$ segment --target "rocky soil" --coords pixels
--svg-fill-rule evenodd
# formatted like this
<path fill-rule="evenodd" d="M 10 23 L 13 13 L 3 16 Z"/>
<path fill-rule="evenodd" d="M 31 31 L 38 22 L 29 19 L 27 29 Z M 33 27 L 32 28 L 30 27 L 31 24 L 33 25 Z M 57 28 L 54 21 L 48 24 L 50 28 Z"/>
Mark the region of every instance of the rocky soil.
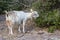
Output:
<path fill-rule="evenodd" d="M 53 33 L 49 33 L 44 30 L 39 29 L 39 31 L 37 27 L 37 30 L 34 26 L 33 28 L 33 23 L 31 26 L 28 24 L 30 27 L 26 27 L 27 31 L 28 29 L 27 33 L 23 34 L 25 33 L 20 33 L 16 30 L 18 29 L 16 28 L 12 31 L 14 31 L 14 34 L 12 35 L 8 34 L 8 29 L 5 22 L 5 17 L 6 16 L 2 15 L 0 17 L 0 40 L 60 40 L 60 31 L 57 30 Z"/>

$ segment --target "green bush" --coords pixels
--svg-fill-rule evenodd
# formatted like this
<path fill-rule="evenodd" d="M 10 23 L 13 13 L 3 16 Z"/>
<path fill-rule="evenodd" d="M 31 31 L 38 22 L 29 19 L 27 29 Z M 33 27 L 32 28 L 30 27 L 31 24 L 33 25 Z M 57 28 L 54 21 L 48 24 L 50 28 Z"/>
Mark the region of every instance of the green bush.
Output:
<path fill-rule="evenodd" d="M 54 28 L 55 27 L 50 27 L 54 25 L 55 26 L 60 25 L 60 11 L 59 13 L 60 9 L 59 11 L 59 5 L 60 1 L 58 0 L 47 0 L 43 1 L 45 0 L 41 1 L 43 0 L 38 0 L 38 1 L 32 4 L 32 8 L 37 11 L 38 11 L 39 15 L 40 15 L 35 21 L 39 27 L 45 26 L 49 25 L 47 26 L 51 26 L 49 27 L 50 29 L 49 30 Z M 58 2 L 58 3 L 57 4 L 57 2 Z M 58 6 L 58 7 L 57 8 L 57 6 Z M 57 28 L 57 27 L 56 26 L 56 28 Z M 52 31 L 53 31 L 53 30 L 52 29 Z"/>
<path fill-rule="evenodd" d="M 8 11 L 13 10 L 22 10 L 24 7 L 23 3 L 25 3 L 23 2 L 25 1 L 21 2 L 22 0 L 17 1 L 17 0 L 16 1 L 12 0 L 0 0 L 0 14 L 3 14 L 3 11 L 6 10 Z M 21 3 L 23 4 L 20 4 Z"/>

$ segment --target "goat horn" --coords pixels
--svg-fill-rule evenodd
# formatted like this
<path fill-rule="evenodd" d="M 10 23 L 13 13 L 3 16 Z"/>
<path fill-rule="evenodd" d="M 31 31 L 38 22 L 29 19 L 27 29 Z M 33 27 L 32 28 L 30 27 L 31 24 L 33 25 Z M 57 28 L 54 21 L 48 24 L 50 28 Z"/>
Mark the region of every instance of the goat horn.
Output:
<path fill-rule="evenodd" d="M 31 12 L 34 10 L 30 9 Z"/>
<path fill-rule="evenodd" d="M 9 13 L 7 11 L 3 11 L 7 14 Z"/>

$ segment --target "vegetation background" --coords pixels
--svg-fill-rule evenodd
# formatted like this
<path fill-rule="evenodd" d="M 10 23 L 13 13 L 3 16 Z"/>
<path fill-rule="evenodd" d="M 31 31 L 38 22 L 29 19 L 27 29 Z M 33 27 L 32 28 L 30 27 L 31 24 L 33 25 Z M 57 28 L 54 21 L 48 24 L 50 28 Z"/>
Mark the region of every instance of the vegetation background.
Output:
<path fill-rule="evenodd" d="M 7 11 L 14 10 L 23 10 L 31 8 L 37 11 L 38 11 L 38 12 L 40 16 L 35 20 L 34 20 L 36 23 L 38 27 L 43 28 L 45 27 L 48 28 L 48 32 L 54 32 L 54 30 L 59 29 L 60 29 L 60 0 L 0 0 L 0 14 L 4 14 L 4 12 L 2 11 L 7 10 Z"/>

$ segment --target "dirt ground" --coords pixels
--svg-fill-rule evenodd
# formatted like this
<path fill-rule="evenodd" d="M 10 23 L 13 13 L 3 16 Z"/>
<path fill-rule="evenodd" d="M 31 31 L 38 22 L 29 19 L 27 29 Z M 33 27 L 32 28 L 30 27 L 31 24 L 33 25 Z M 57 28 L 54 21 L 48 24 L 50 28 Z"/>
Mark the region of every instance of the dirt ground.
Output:
<path fill-rule="evenodd" d="M 18 32 L 17 28 L 18 30 L 18 27 L 14 27 L 13 32 L 14 30 L 14 34 L 12 35 L 8 34 L 8 30 L 9 31 L 7 26 L 6 25 L 5 20 L 5 16 L 4 15 L 0 15 L 0 40 L 60 40 L 60 31 L 57 30 L 53 33 L 49 33 L 44 30 L 39 29 L 41 28 L 36 28 L 34 27 L 34 23 L 30 22 L 31 23 L 25 24 L 27 25 L 26 30 L 28 32 L 24 33 L 26 34 Z M 21 29 L 22 31 L 22 28 Z"/>

